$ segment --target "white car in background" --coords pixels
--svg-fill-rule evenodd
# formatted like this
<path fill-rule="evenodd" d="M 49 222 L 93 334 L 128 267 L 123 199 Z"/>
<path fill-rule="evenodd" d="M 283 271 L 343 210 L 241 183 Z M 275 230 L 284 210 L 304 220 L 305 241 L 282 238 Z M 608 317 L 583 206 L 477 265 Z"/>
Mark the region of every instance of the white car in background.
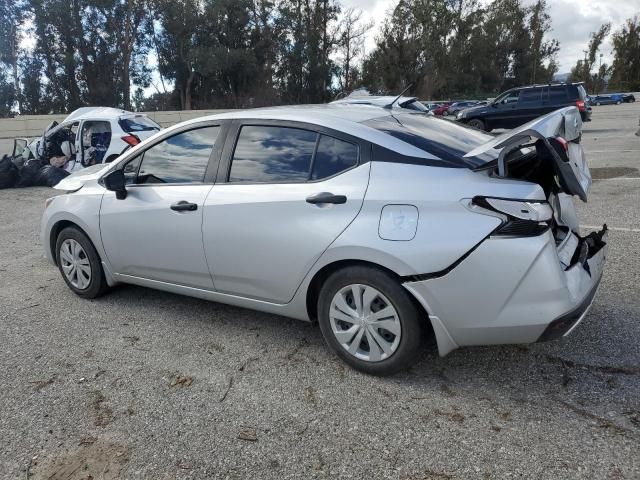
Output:
<path fill-rule="evenodd" d="M 429 110 L 417 97 L 395 96 L 387 96 L 371 95 L 365 91 L 358 90 L 353 92 L 349 95 L 340 99 L 329 103 L 333 105 L 347 104 L 356 105 L 371 105 L 389 109 L 407 111 L 407 110 L 421 113 L 430 114 Z"/>
<path fill-rule="evenodd" d="M 84 107 L 74 111 L 61 123 L 54 122 L 45 129 L 42 137 L 30 141 L 24 138 L 14 139 L 13 160 L 22 163 L 33 158 L 42 160 L 71 172 L 91 165 L 111 162 L 127 149 L 150 137 L 162 128 L 145 114 L 129 112 L 125 110 L 107 107 Z"/>

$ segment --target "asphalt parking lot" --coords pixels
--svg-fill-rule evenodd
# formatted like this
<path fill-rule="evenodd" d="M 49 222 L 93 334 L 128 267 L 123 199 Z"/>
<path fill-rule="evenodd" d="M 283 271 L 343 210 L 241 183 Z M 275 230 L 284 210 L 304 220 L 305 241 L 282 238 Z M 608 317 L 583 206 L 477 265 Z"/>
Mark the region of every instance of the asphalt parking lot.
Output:
<path fill-rule="evenodd" d="M 579 207 L 583 226 L 610 225 L 610 254 L 601 288 L 589 315 L 571 336 L 559 341 L 535 345 L 464 348 L 441 358 L 429 350 L 411 371 L 391 378 L 374 378 L 348 369 L 327 350 L 317 326 L 261 313 L 130 286 L 121 286 L 96 301 L 77 298 L 43 257 L 39 237 L 40 214 L 51 189 L 0 190 L 0 478 L 53 479 L 355 478 L 440 479 L 566 478 L 615 479 L 640 478 L 640 214 L 640 137 L 634 135 L 638 128 L 640 103 L 594 107 L 593 121 L 585 125 L 583 141 L 595 180 L 588 203 Z"/>

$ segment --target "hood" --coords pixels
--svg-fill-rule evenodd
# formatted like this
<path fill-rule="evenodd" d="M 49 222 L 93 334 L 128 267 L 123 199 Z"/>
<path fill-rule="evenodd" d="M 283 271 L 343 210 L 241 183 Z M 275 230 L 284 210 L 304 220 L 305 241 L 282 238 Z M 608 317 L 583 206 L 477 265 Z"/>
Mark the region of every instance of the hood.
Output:
<path fill-rule="evenodd" d="M 76 191 L 83 187 L 87 181 L 94 181 L 98 179 L 109 169 L 112 164 L 97 164 L 80 170 L 73 173 L 66 177 L 53 187 L 54 189 L 69 191 Z"/>

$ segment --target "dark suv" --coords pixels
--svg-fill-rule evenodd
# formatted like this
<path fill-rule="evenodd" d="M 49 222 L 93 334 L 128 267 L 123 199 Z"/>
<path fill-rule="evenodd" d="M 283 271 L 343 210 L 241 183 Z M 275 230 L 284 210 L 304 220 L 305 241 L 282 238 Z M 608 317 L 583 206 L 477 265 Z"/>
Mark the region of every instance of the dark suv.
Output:
<path fill-rule="evenodd" d="M 482 130 L 489 131 L 495 128 L 514 128 L 532 120 L 537 117 L 567 106 L 576 106 L 580 112 L 583 121 L 589 121 L 591 116 L 591 108 L 586 101 L 587 95 L 583 85 L 579 83 L 561 84 L 538 85 L 515 88 L 502 93 L 492 102 L 486 105 L 466 109 L 456 114 L 456 120 Z"/>

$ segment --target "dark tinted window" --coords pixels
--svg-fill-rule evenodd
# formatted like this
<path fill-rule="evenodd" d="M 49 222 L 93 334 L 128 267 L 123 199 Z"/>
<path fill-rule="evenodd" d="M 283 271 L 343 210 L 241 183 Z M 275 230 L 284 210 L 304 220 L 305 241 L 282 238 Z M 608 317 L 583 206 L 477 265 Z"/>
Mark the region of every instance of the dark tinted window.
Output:
<path fill-rule="evenodd" d="M 206 127 L 177 134 L 152 147 L 144 152 L 136 183 L 183 183 L 202 182 L 213 146 L 219 131 L 219 127 Z"/>
<path fill-rule="evenodd" d="M 311 179 L 316 180 L 329 177 L 356 165 L 358 161 L 358 146 L 353 144 L 327 136 L 321 135 L 315 157 Z"/>
<path fill-rule="evenodd" d="M 568 88 L 569 94 L 569 98 L 572 100 L 576 100 L 580 99 L 583 100 L 587 97 L 587 93 L 582 85 L 569 85 Z"/>
<path fill-rule="evenodd" d="M 550 103 L 554 103 L 563 102 L 568 100 L 566 87 L 563 86 L 559 87 L 549 87 L 549 99 Z"/>
<path fill-rule="evenodd" d="M 305 181 L 309 178 L 310 168 L 317 137 L 317 133 L 306 130 L 285 127 L 265 126 L 242 126 L 233 156 L 229 178 L 230 182 L 248 181 L 255 182 Z"/>
<path fill-rule="evenodd" d="M 520 94 L 519 101 L 522 102 L 539 102 L 541 99 L 541 89 L 537 88 L 534 89 L 522 90 Z"/>
<path fill-rule="evenodd" d="M 138 115 L 133 117 L 128 117 L 119 119 L 118 123 L 123 130 L 128 133 L 133 133 L 141 131 L 152 131 L 157 130 L 158 132 L 161 128 L 160 126 L 149 118 L 143 115 Z"/>
<path fill-rule="evenodd" d="M 408 114 L 396 114 L 365 121 L 363 124 L 388 134 L 441 159 L 443 165 L 448 163 L 454 166 L 467 166 L 463 156 L 476 147 L 493 139 L 494 137 L 478 130 L 470 128 L 460 124 L 432 116 L 425 116 L 406 113 Z"/>

